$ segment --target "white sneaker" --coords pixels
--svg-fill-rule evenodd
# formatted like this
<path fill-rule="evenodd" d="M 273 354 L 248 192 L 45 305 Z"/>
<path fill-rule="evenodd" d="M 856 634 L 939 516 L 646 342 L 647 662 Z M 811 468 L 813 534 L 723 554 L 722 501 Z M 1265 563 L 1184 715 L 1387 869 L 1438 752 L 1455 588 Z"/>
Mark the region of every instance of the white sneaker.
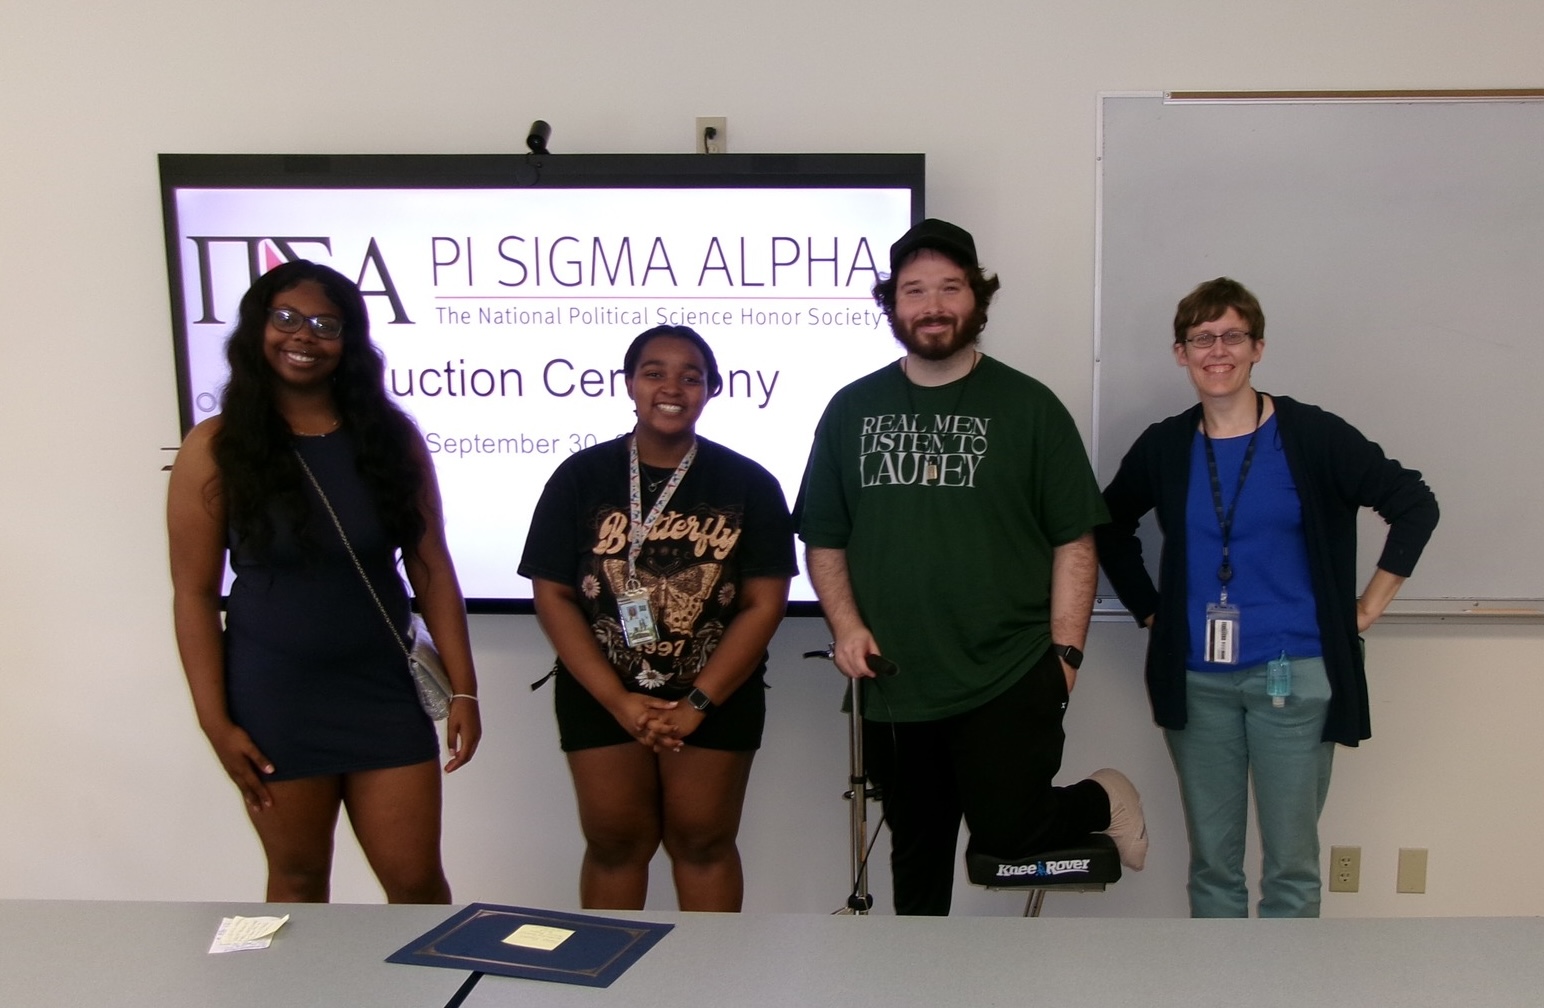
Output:
<path fill-rule="evenodd" d="M 1094 780 L 1107 792 L 1110 808 L 1110 826 L 1103 832 L 1114 840 L 1122 864 L 1137 872 L 1144 867 L 1148 846 L 1146 826 L 1139 793 L 1129 779 L 1117 769 L 1103 768 L 1089 775 L 1089 779 Z"/>

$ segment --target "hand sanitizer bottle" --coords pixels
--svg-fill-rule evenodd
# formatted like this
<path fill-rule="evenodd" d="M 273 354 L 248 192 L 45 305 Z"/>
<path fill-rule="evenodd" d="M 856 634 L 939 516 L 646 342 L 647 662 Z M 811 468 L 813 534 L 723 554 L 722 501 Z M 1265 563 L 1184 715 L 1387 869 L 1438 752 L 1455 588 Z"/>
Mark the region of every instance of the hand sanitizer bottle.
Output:
<path fill-rule="evenodd" d="M 1290 660 L 1283 650 L 1278 658 L 1267 663 L 1267 694 L 1271 697 L 1273 707 L 1280 708 L 1285 706 L 1286 698 L 1291 695 L 1291 665 Z"/>

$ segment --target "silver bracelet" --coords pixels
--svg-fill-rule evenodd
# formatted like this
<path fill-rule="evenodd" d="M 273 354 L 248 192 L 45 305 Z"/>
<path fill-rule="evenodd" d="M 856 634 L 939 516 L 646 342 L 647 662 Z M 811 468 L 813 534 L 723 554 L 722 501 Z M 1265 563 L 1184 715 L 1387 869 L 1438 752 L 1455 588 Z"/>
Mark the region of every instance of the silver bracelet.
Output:
<path fill-rule="evenodd" d="M 453 693 L 451 697 L 452 700 L 457 699 L 467 699 L 477 703 L 479 698 L 475 695 L 462 693 Z"/>

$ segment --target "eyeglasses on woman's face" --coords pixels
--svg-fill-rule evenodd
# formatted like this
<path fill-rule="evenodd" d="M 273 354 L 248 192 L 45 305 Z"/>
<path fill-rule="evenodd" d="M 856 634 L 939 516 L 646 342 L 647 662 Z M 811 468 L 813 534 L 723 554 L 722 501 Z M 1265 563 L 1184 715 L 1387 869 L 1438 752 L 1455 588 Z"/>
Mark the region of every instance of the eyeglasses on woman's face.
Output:
<path fill-rule="evenodd" d="M 306 316 L 294 309 L 279 307 L 270 310 L 268 318 L 270 324 L 281 333 L 292 334 L 300 331 L 303 326 L 308 326 L 312 334 L 321 340 L 335 340 L 341 337 L 343 330 L 342 320 L 329 315 Z"/>
<path fill-rule="evenodd" d="M 1186 337 L 1185 343 L 1199 349 L 1207 349 L 1213 347 L 1219 340 L 1226 346 L 1237 346 L 1250 338 L 1251 333 L 1244 330 L 1234 329 L 1220 333 L 1202 332 Z"/>

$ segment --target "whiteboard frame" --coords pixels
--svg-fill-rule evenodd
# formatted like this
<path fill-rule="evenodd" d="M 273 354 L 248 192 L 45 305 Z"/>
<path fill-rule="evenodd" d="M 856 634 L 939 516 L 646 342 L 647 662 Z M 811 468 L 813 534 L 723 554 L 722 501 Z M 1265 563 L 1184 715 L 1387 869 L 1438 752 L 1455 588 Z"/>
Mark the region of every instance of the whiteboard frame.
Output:
<path fill-rule="evenodd" d="M 1103 305 L 1105 250 L 1105 172 L 1106 110 L 1110 100 L 1161 99 L 1164 104 L 1323 104 L 1383 102 L 1402 103 L 1544 103 L 1544 89 L 1473 89 L 1467 90 L 1271 91 L 1254 92 L 1119 90 L 1096 93 L 1095 172 L 1093 343 L 1093 382 L 1090 419 L 1091 453 L 1096 465 L 1101 457 L 1101 410 L 1104 391 L 1102 373 L 1105 354 Z M 1382 618 L 1391 622 L 1544 623 L 1544 598 L 1503 598 L 1479 596 L 1395 598 Z M 1101 577 L 1100 594 L 1095 598 L 1093 619 L 1098 622 L 1123 621 L 1131 618 Z"/>

